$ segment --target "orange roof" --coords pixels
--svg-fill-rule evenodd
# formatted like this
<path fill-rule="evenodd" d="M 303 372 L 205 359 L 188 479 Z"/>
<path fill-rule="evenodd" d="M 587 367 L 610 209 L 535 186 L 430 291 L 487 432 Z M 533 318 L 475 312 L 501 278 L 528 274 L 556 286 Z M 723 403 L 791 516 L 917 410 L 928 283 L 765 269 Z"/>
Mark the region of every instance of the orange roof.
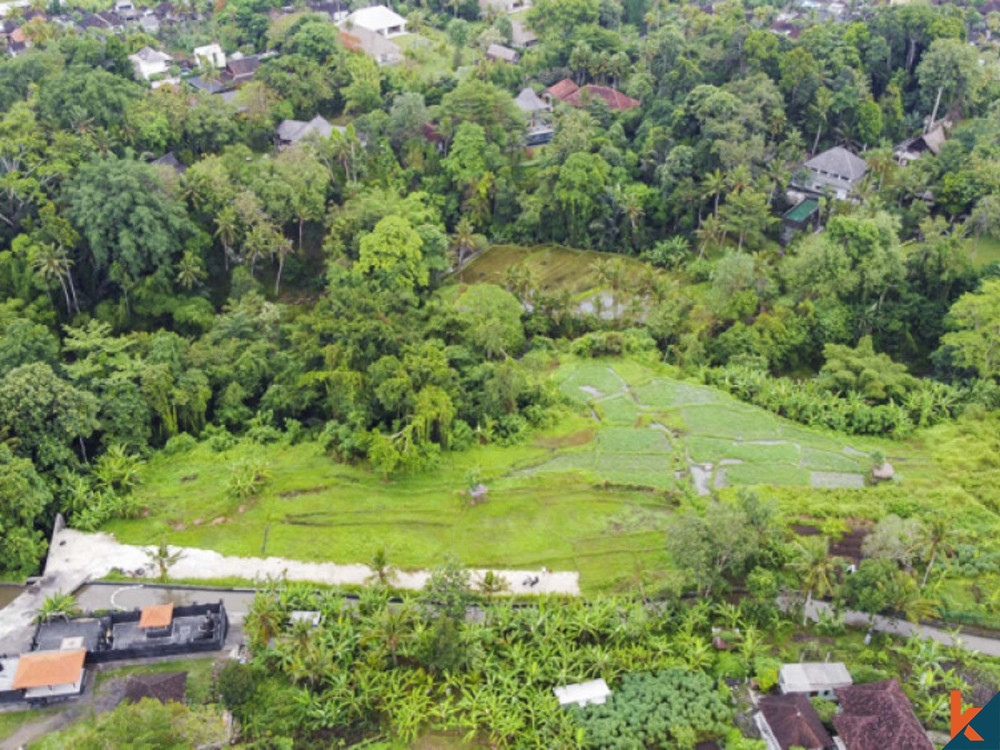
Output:
<path fill-rule="evenodd" d="M 565 78 L 546 89 L 544 93 L 549 95 L 559 100 L 564 100 L 577 91 L 579 87 L 569 78 Z"/>
<path fill-rule="evenodd" d="M 174 606 L 172 602 L 168 604 L 147 606 L 141 610 L 141 612 L 138 628 L 158 628 L 165 627 L 171 624 L 172 620 Z"/>
<path fill-rule="evenodd" d="M 27 41 L 27 36 L 25 31 L 23 27 L 18 27 L 9 35 L 10 39 L 15 42 L 21 43 Z"/>
<path fill-rule="evenodd" d="M 605 101 L 609 108 L 620 111 L 626 111 L 640 106 L 641 102 L 626 95 L 610 87 L 588 84 L 575 91 L 564 99 L 567 103 L 578 107 L 582 105 L 581 98 L 584 92 L 593 97 L 597 97 Z"/>
<path fill-rule="evenodd" d="M 83 669 L 86 652 L 85 648 L 71 651 L 57 651 L 29 653 L 20 657 L 12 685 L 12 689 L 26 689 L 71 684 L 80 681 Z"/>

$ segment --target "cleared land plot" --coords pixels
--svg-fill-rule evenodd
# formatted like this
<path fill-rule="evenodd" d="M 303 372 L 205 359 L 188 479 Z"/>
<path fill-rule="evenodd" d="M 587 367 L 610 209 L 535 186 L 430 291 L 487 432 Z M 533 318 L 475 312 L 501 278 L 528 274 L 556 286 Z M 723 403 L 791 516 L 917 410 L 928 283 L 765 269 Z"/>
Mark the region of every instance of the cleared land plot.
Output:
<path fill-rule="evenodd" d="M 621 288 L 629 289 L 632 282 L 638 279 L 647 267 L 641 262 L 616 254 L 600 253 L 553 246 L 531 246 L 497 245 L 490 248 L 468 264 L 458 274 L 459 281 L 466 283 L 503 283 L 507 269 L 519 263 L 524 263 L 538 289 L 547 293 L 569 292 L 574 295 L 584 294 L 601 286 L 595 267 L 596 262 L 602 259 L 621 260 L 626 266 L 626 279 Z"/>

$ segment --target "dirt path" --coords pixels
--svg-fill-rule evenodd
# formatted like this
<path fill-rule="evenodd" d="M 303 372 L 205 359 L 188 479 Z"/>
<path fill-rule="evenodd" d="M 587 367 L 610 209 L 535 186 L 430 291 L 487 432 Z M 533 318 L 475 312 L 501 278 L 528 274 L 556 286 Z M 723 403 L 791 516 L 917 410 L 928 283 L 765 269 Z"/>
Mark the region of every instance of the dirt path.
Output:
<path fill-rule="evenodd" d="M 56 592 L 72 592 L 88 580 L 105 576 L 114 568 L 127 570 L 152 569 L 146 547 L 122 544 L 106 533 L 86 533 L 70 529 L 63 529 L 54 534 L 43 579 L 0 611 L 0 639 L 30 637 L 31 620 L 46 597 Z M 367 566 L 359 564 L 312 563 L 275 557 L 231 557 L 209 550 L 171 546 L 171 552 L 181 552 L 182 558 L 170 568 L 170 577 L 188 579 L 224 578 L 263 579 L 268 577 L 336 585 L 364 585 L 373 573 Z M 579 574 L 575 571 L 549 572 L 522 570 L 496 570 L 508 582 L 510 594 L 536 594 L 551 593 L 579 595 Z M 423 587 L 429 577 L 428 571 L 398 571 L 393 582 L 395 587 L 415 590 Z M 487 570 L 471 569 L 473 584 L 479 583 Z M 537 577 L 537 584 L 530 585 Z"/>

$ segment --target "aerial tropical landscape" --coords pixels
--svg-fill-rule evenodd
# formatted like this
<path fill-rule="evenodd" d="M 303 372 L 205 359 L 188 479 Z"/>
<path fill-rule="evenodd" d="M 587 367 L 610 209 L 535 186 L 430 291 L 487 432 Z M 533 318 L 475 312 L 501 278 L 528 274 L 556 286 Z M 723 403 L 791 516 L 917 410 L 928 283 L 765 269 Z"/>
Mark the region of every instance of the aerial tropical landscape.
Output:
<path fill-rule="evenodd" d="M 0 4 L 0 506 L 0 748 L 494 749 L 905 750 L 968 746 L 1000 721 L 987 706 L 1000 691 L 1000 3 L 857 0 L 398 0 L 393 3 L 254 0 L 9 0 Z"/>

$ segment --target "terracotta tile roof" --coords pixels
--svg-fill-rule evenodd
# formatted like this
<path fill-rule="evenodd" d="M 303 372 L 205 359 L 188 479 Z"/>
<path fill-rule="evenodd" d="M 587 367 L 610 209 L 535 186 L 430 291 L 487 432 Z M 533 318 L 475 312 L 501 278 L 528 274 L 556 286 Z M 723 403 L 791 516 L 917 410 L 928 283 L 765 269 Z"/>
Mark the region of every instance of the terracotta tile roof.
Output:
<path fill-rule="evenodd" d="M 832 720 L 837 732 L 848 750 L 885 750 L 889 748 L 905 748 L 909 750 L 933 750 L 933 746 L 913 712 L 911 703 L 895 679 L 837 689 L 835 693 L 842 709 Z"/>
<path fill-rule="evenodd" d="M 142 608 L 138 628 L 160 628 L 168 626 L 172 622 L 173 610 L 174 606 L 172 602 L 168 604 L 154 605 Z"/>
<path fill-rule="evenodd" d="M 566 78 L 546 89 L 544 93 L 562 101 L 579 90 L 579 88 L 570 78 Z"/>
<path fill-rule="evenodd" d="M 171 701 L 180 703 L 184 703 L 187 672 L 172 672 L 168 673 L 145 675 L 138 675 L 130 677 L 126 685 L 125 699 L 134 702 L 138 702 L 144 698 L 151 698 L 166 703 Z"/>
<path fill-rule="evenodd" d="M 12 689 L 26 689 L 71 684 L 80 681 L 84 665 L 86 649 L 80 649 L 69 651 L 60 651 L 38 652 L 25 654 L 20 657 L 12 685 Z"/>
<path fill-rule="evenodd" d="M 627 111 L 640 106 L 641 102 L 626 95 L 610 87 L 588 84 L 562 99 L 567 103 L 577 107 L 582 106 L 582 99 L 584 92 L 592 98 L 601 98 L 612 109 L 619 111 Z"/>
<path fill-rule="evenodd" d="M 792 747 L 816 749 L 832 747 L 834 743 L 808 698 L 803 694 L 784 695 L 764 697 L 759 702 L 760 709 L 781 749 L 788 750 Z"/>

